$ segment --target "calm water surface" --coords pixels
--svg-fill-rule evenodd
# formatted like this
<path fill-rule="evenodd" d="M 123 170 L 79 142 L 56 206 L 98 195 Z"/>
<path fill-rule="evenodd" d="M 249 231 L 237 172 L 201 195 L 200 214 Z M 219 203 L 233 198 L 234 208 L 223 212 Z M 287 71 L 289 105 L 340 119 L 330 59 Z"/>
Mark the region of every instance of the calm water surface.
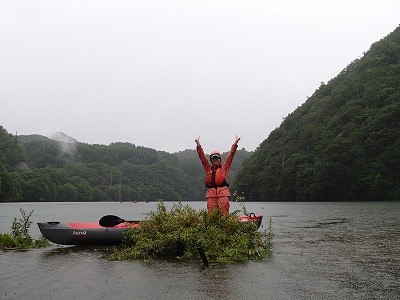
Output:
<path fill-rule="evenodd" d="M 101 253 L 67 247 L 72 251 L 59 251 L 59 246 L 23 252 L 0 252 L 0 299 L 177 299 L 372 299 L 400 299 L 400 203 L 246 203 L 247 210 L 264 215 L 263 228 L 267 228 L 271 216 L 274 234 L 274 254 L 262 261 L 252 261 L 243 263 L 213 264 L 203 270 L 201 260 L 189 262 L 154 261 L 149 263 L 137 262 L 111 262 L 105 259 Z M 28 203 L 0 204 L 0 233 L 9 232 L 14 217 L 20 218 L 20 207 L 29 212 L 33 209 L 31 235 L 35 238 L 41 236 L 35 222 L 52 221 L 71 222 L 98 221 L 102 215 L 114 214 L 127 219 L 144 219 L 148 212 L 156 208 L 156 203 Z M 190 202 L 191 207 L 205 208 L 205 202 Z M 232 203 L 232 209 L 240 208 L 236 203 Z"/>

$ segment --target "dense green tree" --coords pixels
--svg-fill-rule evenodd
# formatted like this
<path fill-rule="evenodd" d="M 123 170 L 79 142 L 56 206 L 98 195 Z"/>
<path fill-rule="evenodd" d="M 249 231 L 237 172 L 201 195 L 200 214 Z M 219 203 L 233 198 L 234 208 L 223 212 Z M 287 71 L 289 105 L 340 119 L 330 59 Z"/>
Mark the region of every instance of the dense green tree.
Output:
<path fill-rule="evenodd" d="M 93 199 L 93 192 L 92 188 L 89 183 L 88 183 L 83 179 L 77 176 L 73 176 L 69 178 L 68 183 L 72 184 L 75 188 L 77 192 L 77 196 L 76 200 L 85 202 L 94 200 Z"/>
<path fill-rule="evenodd" d="M 9 202 L 18 201 L 22 200 L 21 181 L 18 173 L 8 171 L 6 166 L 4 166 L 0 161 L 0 202 L 5 201 Z"/>
<path fill-rule="evenodd" d="M 53 200 L 51 191 L 49 187 L 47 185 L 42 179 L 40 175 L 39 174 L 36 176 L 30 176 L 30 178 L 24 181 L 23 186 L 23 198 L 25 201 L 36 202 L 52 201 Z"/>
<path fill-rule="evenodd" d="M 24 153 L 24 149 L 23 145 L 18 143 L 16 137 L 10 134 L 0 125 L 0 162 L 4 164 L 9 166 L 14 167 L 20 162 L 24 161 L 25 159 Z"/>
<path fill-rule="evenodd" d="M 66 202 L 73 202 L 78 200 L 78 191 L 76 187 L 71 183 L 66 183 L 57 187 L 57 201 Z"/>

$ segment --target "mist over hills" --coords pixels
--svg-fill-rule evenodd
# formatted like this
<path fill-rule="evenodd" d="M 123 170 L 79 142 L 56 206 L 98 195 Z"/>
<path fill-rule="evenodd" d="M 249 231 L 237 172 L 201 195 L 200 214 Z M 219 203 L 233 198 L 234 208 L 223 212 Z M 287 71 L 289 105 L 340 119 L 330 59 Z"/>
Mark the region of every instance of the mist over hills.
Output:
<path fill-rule="evenodd" d="M 37 134 L 25 135 L 17 135 L 17 140 L 22 143 L 39 142 L 43 142 L 51 140 L 62 142 L 71 143 L 78 143 L 79 141 L 69 136 L 62 132 L 56 132 L 49 137 Z"/>

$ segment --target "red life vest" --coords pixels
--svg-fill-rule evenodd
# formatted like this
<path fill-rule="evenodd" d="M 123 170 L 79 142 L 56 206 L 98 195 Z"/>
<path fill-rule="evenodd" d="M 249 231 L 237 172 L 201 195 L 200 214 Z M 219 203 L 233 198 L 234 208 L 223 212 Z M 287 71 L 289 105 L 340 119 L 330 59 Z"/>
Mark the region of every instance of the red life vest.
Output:
<path fill-rule="evenodd" d="M 205 184 L 207 188 L 218 187 L 229 186 L 224 177 L 222 173 L 221 165 L 215 169 L 216 168 L 213 168 L 211 169 L 206 176 Z"/>

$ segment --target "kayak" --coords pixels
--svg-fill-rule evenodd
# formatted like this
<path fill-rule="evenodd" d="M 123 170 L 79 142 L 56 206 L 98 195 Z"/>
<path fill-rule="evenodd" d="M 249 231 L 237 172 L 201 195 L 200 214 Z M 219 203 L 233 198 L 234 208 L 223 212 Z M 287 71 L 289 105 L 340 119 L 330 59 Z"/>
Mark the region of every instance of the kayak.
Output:
<path fill-rule="evenodd" d="M 104 227 L 99 224 L 99 222 L 83 223 L 72 223 L 50 222 L 46 222 L 42 223 L 38 223 L 38 227 L 45 238 L 54 243 L 65 245 L 112 245 L 122 243 L 122 233 L 129 228 L 140 227 L 139 222 L 126 222 L 110 227 Z"/>
<path fill-rule="evenodd" d="M 107 215 L 102 217 L 99 222 L 73 223 L 63 223 L 55 221 L 49 222 L 37 223 L 41 232 L 45 238 L 54 243 L 64 245 L 74 245 L 78 246 L 83 245 L 114 245 L 122 243 L 122 235 L 125 230 L 132 228 L 136 228 L 140 227 L 140 221 L 127 221 L 112 215 Z M 262 220 L 262 216 L 251 214 L 248 216 L 239 216 L 238 221 L 244 224 L 255 223 L 258 229 L 260 227 Z"/>
<path fill-rule="evenodd" d="M 258 215 L 253 214 L 255 213 L 251 213 L 248 215 L 240 216 L 238 217 L 238 221 L 243 224 L 247 224 L 254 223 L 256 224 L 256 230 L 258 230 L 261 225 L 263 217 L 264 216 Z"/>

